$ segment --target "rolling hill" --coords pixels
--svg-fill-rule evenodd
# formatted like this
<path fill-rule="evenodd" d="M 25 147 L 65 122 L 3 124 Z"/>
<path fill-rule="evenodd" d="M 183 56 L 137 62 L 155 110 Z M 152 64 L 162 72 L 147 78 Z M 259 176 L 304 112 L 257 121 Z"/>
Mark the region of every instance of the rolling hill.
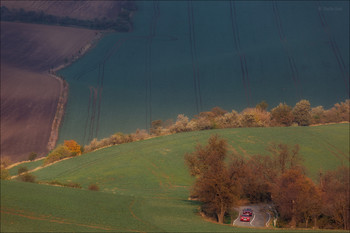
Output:
<path fill-rule="evenodd" d="M 319 169 L 328 170 L 349 162 L 349 124 L 336 124 L 313 127 L 263 128 L 249 128 L 214 130 L 184 133 L 160 137 L 102 149 L 60 162 L 33 172 L 39 181 L 45 181 L 76 182 L 82 185 L 82 190 L 76 189 L 35 184 L 21 183 L 14 180 L 1 182 L 2 190 L 1 194 L 2 230 L 7 231 L 22 231 L 30 229 L 37 231 L 100 231 L 143 231 L 210 232 L 229 232 L 256 231 L 256 229 L 242 228 L 220 225 L 203 220 L 198 213 L 199 203 L 188 200 L 189 192 L 193 179 L 189 175 L 184 163 L 183 157 L 185 153 L 193 151 L 197 143 L 205 143 L 211 134 L 217 134 L 228 140 L 230 150 L 246 155 L 259 153 L 268 155 L 265 149 L 270 142 L 285 143 L 290 145 L 299 144 L 308 175 L 316 180 Z M 27 166 L 33 168 L 40 165 L 40 161 L 14 166 L 10 171 L 13 175 L 19 166 Z M 90 184 L 96 184 L 100 187 L 100 191 L 94 192 L 87 189 Z"/>

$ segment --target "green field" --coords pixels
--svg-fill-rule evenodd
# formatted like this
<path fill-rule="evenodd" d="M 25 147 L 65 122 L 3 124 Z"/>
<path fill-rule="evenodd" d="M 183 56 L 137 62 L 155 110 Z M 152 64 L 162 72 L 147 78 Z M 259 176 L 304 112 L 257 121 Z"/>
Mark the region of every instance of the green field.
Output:
<path fill-rule="evenodd" d="M 82 184 L 83 190 L 76 189 L 24 183 L 13 181 L 2 182 L 1 203 L 1 231 L 8 231 L 92 231 L 173 231 L 180 232 L 257 231 L 252 229 L 243 229 L 220 225 L 203 220 L 198 213 L 199 203 L 188 200 L 189 190 L 193 180 L 189 175 L 184 163 L 183 157 L 185 153 L 193 151 L 197 143 L 205 143 L 211 134 L 218 134 L 229 141 L 230 149 L 246 155 L 259 153 L 268 155 L 265 149 L 271 142 L 300 145 L 308 175 L 317 181 L 317 174 L 320 169 L 327 170 L 349 162 L 349 124 L 337 124 L 314 127 L 262 128 L 250 128 L 215 130 L 184 133 L 160 137 L 142 141 L 110 147 L 57 163 L 33 173 L 39 181 L 48 181 L 57 180 L 61 182 L 76 182 Z M 88 191 L 87 187 L 93 183 L 97 183 L 100 188 L 99 192 Z"/>

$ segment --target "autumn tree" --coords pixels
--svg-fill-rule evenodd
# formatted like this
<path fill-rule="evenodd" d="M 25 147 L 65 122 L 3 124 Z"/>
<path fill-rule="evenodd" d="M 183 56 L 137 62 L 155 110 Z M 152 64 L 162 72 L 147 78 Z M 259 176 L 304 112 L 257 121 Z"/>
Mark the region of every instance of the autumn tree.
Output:
<path fill-rule="evenodd" d="M 323 213 L 331 217 L 331 219 L 335 222 L 336 226 L 342 228 L 346 230 L 350 230 L 350 174 L 349 167 L 343 166 L 334 171 L 329 171 L 322 175 L 320 179 L 320 189 L 322 190 L 323 208 Z"/>
<path fill-rule="evenodd" d="M 213 118 L 214 117 L 222 116 L 227 113 L 227 111 L 217 106 L 218 107 L 215 107 L 211 109 L 211 113 L 213 114 Z"/>
<path fill-rule="evenodd" d="M 310 217 L 319 215 L 320 196 L 319 192 L 315 184 L 307 177 L 303 173 L 300 169 L 288 169 L 278 178 L 276 183 L 272 189 L 272 200 L 276 205 L 281 217 L 285 219 L 290 221 L 290 226 L 294 228 L 296 227 L 298 222 L 304 219 L 307 227 Z"/>
<path fill-rule="evenodd" d="M 227 212 L 235 206 L 239 197 L 240 190 L 235 183 L 235 181 L 230 178 L 230 173 L 227 165 L 224 161 L 227 154 L 227 143 L 224 139 L 220 139 L 217 135 L 210 137 L 206 146 L 198 145 L 193 153 L 185 155 L 185 161 L 189 169 L 191 175 L 197 178 L 192 189 L 191 196 L 196 198 L 203 203 L 202 206 L 202 210 L 208 217 L 215 217 L 219 223 L 223 223 L 225 213 Z"/>
<path fill-rule="evenodd" d="M 276 176 L 276 172 L 272 169 L 272 160 L 270 156 L 258 155 L 253 155 L 247 160 L 246 165 L 243 170 L 240 170 L 243 175 L 241 179 L 241 183 L 245 197 L 249 199 L 252 202 L 262 202 L 271 201 L 271 191 L 270 193 L 271 182 L 273 182 Z"/>
<path fill-rule="evenodd" d="M 151 126 L 150 133 L 158 136 L 159 135 L 161 134 L 163 128 L 163 124 L 162 120 L 155 120 L 151 122 Z"/>
<path fill-rule="evenodd" d="M 71 152 L 73 156 L 76 155 L 81 155 L 81 146 L 74 140 L 64 140 L 64 146 L 66 146 L 70 152 Z"/>
<path fill-rule="evenodd" d="M 276 125 L 286 126 L 290 126 L 292 124 L 293 120 L 292 108 L 285 103 L 280 103 L 279 105 L 271 110 L 271 118 Z"/>
<path fill-rule="evenodd" d="M 270 118 L 270 113 L 267 112 L 259 109 L 257 108 L 246 108 L 241 114 L 240 118 L 242 127 L 265 127 L 270 125 L 270 121 L 271 117 Z"/>
<path fill-rule="evenodd" d="M 323 107 L 324 106 L 316 106 L 318 107 L 311 108 L 310 112 L 311 118 L 311 124 L 314 124 L 325 123 L 325 111 Z"/>
<path fill-rule="evenodd" d="M 304 168 L 302 164 L 303 159 L 302 158 L 299 152 L 300 148 L 298 144 L 294 145 L 294 147 L 290 149 L 290 145 L 280 143 L 282 144 L 271 143 L 267 148 L 267 149 L 271 154 L 273 162 L 272 162 L 271 166 L 272 166 L 276 169 L 278 173 L 276 174 L 282 174 L 288 169 L 294 169 L 299 168 L 297 169 L 303 170 Z"/>
<path fill-rule="evenodd" d="M 337 103 L 330 109 L 326 111 L 325 110 L 325 114 L 326 122 L 336 122 L 349 121 L 350 119 L 350 101 L 349 99 L 344 102 L 338 103 Z"/>
<path fill-rule="evenodd" d="M 268 103 L 264 100 L 263 101 L 259 103 L 256 105 L 256 109 L 260 110 L 261 111 L 266 111 L 268 107 Z"/>
<path fill-rule="evenodd" d="M 177 117 L 177 119 L 174 125 L 170 127 L 170 131 L 176 133 L 189 131 L 188 124 L 190 119 L 183 114 L 179 114 Z"/>
<path fill-rule="evenodd" d="M 215 119 L 218 128 L 237 128 L 242 126 L 239 118 L 239 114 L 235 111 L 233 110 L 230 112 L 228 112 L 223 115 L 217 116 Z"/>
<path fill-rule="evenodd" d="M 294 118 L 294 122 L 295 122 L 300 126 L 307 126 L 309 125 L 311 121 L 311 117 L 310 110 L 311 110 L 310 103 L 308 100 L 302 100 L 298 102 L 293 109 L 292 113 Z"/>

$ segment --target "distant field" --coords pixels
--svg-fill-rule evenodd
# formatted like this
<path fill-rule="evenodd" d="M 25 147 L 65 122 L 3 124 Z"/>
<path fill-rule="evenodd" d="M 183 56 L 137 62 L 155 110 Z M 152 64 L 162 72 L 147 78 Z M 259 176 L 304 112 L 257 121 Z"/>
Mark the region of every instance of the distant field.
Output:
<path fill-rule="evenodd" d="M 61 65 L 70 60 L 85 49 L 88 44 L 96 37 L 96 31 L 92 30 L 53 26 L 19 23 L 1 22 L 1 156 L 9 156 L 14 161 L 26 160 L 31 152 L 35 152 L 40 156 L 44 155 L 48 152 L 47 145 L 50 135 L 52 123 L 54 117 L 56 113 L 58 98 L 60 93 L 60 85 L 58 81 L 48 74 L 48 70 Z M 10 1 L 16 4 L 17 1 Z"/>
<path fill-rule="evenodd" d="M 93 231 L 94 227 L 100 231 L 108 230 L 113 231 L 127 231 L 131 229 L 138 231 L 152 231 L 201 232 L 205 231 L 216 232 L 220 231 L 229 232 L 258 231 L 254 229 L 243 229 L 220 225 L 204 221 L 197 213 L 199 204 L 193 201 L 188 201 L 189 190 L 193 180 L 189 175 L 184 163 L 183 157 L 185 153 L 193 151 L 197 143 L 205 143 L 211 134 L 217 134 L 228 140 L 231 150 L 235 150 L 245 155 L 258 153 L 269 154 L 264 150 L 269 142 L 285 143 L 290 145 L 299 144 L 307 168 L 307 172 L 315 181 L 320 167 L 324 170 L 333 169 L 342 164 L 348 164 L 349 158 L 349 124 L 337 124 L 313 127 L 255 128 L 226 129 L 184 133 L 160 137 L 142 141 L 110 147 L 57 163 L 33 173 L 39 181 L 48 181 L 57 180 L 63 182 L 77 182 L 83 186 L 83 190 L 22 183 L 12 181 L 2 182 L 1 202 L 2 218 L 2 229 L 14 230 L 35 229 L 35 226 L 40 226 L 42 230 L 49 229 L 56 231 L 72 230 L 81 231 Z M 88 184 L 96 183 L 100 188 L 99 192 L 87 191 Z M 39 165 L 38 161 L 26 164 L 32 168 Z M 18 166 L 11 169 L 11 173 L 17 170 Z M 59 205 L 67 200 L 69 204 Z"/>
<path fill-rule="evenodd" d="M 59 1 L 43 0 L 39 1 L 21 0 L 14 1 L 8 0 L 3 0 L 1 5 L 11 9 L 23 9 L 26 11 L 34 11 L 38 12 L 42 11 L 48 14 L 58 16 L 74 18 L 81 19 L 88 19 L 93 20 L 96 18 L 102 19 L 101 18 L 105 17 L 109 19 L 116 19 L 118 14 L 120 10 L 119 2 L 115 1 L 83 1 L 85 2 L 77 1 Z"/>
<path fill-rule="evenodd" d="M 63 126 L 60 133 L 60 141 L 73 139 L 84 145 L 88 144 L 93 138 L 105 138 L 116 132 L 130 133 L 138 129 L 148 129 L 152 120 L 175 120 L 179 113 L 191 117 L 202 111 L 207 111 L 216 106 L 229 110 L 233 109 L 240 111 L 247 107 L 253 107 L 264 99 L 272 109 L 282 101 L 293 106 L 302 99 L 308 99 L 313 107 L 320 105 L 328 108 L 349 97 L 349 52 L 349 1 L 195 1 L 137 1 L 138 9 L 133 18 L 134 30 L 129 34 L 110 33 L 99 42 L 97 46 L 83 58 L 60 72 L 70 84 L 70 94 Z"/>
<path fill-rule="evenodd" d="M 60 91 L 60 85 L 58 81 L 46 74 L 28 70 L 6 64 L 1 59 L 1 156 L 9 156 L 12 161 L 17 161 L 26 160 L 31 152 L 35 152 L 40 156 L 44 155 L 48 152 L 47 145 L 50 135 L 52 122 L 56 112 L 58 99 Z"/>

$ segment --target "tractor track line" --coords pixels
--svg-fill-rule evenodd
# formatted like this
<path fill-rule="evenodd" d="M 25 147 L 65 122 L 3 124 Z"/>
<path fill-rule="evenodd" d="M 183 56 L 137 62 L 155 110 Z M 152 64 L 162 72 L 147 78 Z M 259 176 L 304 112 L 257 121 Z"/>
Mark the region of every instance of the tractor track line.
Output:
<path fill-rule="evenodd" d="M 89 122 L 90 109 L 91 101 L 91 88 L 89 88 L 89 98 L 88 103 L 87 116 L 85 122 L 84 130 L 83 139 L 84 144 L 85 142 L 86 136 L 88 124 Z"/>
<path fill-rule="evenodd" d="M 190 0 L 191 5 L 191 9 L 192 27 L 193 44 L 195 59 L 196 66 L 197 82 L 198 92 L 199 100 L 199 104 L 200 112 L 204 111 L 203 110 L 202 100 L 201 89 L 200 80 L 198 60 L 197 51 L 196 41 L 196 37 L 194 25 L 195 25 L 195 20 L 193 8 L 194 8 L 193 5 L 192 0 Z"/>
<path fill-rule="evenodd" d="M 155 36 L 156 32 L 156 26 L 158 19 L 160 15 L 159 2 L 155 0 L 153 0 L 153 13 L 151 21 L 149 28 L 149 33 L 148 37 L 145 38 L 147 39 L 146 46 L 147 46 L 145 59 L 146 73 L 146 96 L 145 100 L 146 104 L 146 130 L 149 130 L 151 126 L 153 120 L 152 117 L 153 116 L 152 111 L 152 48 L 153 40 Z"/>
<path fill-rule="evenodd" d="M 296 92 L 296 96 L 301 99 L 302 97 L 302 89 L 299 80 L 299 74 L 294 58 L 291 54 L 288 43 L 287 38 L 284 32 L 282 23 L 280 15 L 276 1 L 273 1 L 272 9 L 277 28 L 282 46 L 286 54 L 288 59 L 288 63 L 291 73 L 291 77 L 294 84 L 295 90 Z"/>
<path fill-rule="evenodd" d="M 348 96 L 350 92 L 349 89 L 349 74 L 347 74 L 346 70 L 346 66 L 344 62 L 343 58 L 340 52 L 337 44 L 334 38 L 331 34 L 329 25 L 328 24 L 325 16 L 322 11 L 318 9 L 318 15 L 320 19 L 321 23 L 321 25 L 326 34 L 328 38 L 328 43 L 336 59 L 342 77 L 345 83 L 345 85 Z M 318 8 L 320 9 L 321 7 L 320 1 L 318 1 Z"/>
<path fill-rule="evenodd" d="M 198 115 L 202 110 L 203 109 L 201 92 L 200 85 L 200 81 L 198 64 L 198 60 L 196 46 L 195 32 L 194 25 L 194 18 L 193 5 L 192 0 L 190 0 L 186 3 L 188 3 L 188 12 L 189 32 L 189 38 L 191 54 L 192 65 L 193 75 L 193 80 L 195 99 L 196 109 Z"/>
<path fill-rule="evenodd" d="M 241 51 L 240 39 L 237 21 L 236 11 L 236 7 L 234 1 L 230 0 L 230 10 L 231 26 L 234 42 L 234 46 L 236 49 L 240 61 L 240 65 L 242 77 L 242 81 L 244 89 L 246 102 L 247 105 L 250 106 L 251 93 L 248 73 L 248 69 L 246 60 L 245 55 Z"/>
<path fill-rule="evenodd" d="M 195 98 L 195 103 L 197 114 L 199 114 L 199 113 L 198 94 L 196 78 L 196 71 L 195 64 L 193 47 L 192 30 L 193 24 L 192 26 L 191 18 L 190 7 L 190 2 L 187 2 L 188 8 L 188 14 L 189 32 L 189 37 L 191 56 L 192 63 L 193 77 L 193 83 Z"/>

